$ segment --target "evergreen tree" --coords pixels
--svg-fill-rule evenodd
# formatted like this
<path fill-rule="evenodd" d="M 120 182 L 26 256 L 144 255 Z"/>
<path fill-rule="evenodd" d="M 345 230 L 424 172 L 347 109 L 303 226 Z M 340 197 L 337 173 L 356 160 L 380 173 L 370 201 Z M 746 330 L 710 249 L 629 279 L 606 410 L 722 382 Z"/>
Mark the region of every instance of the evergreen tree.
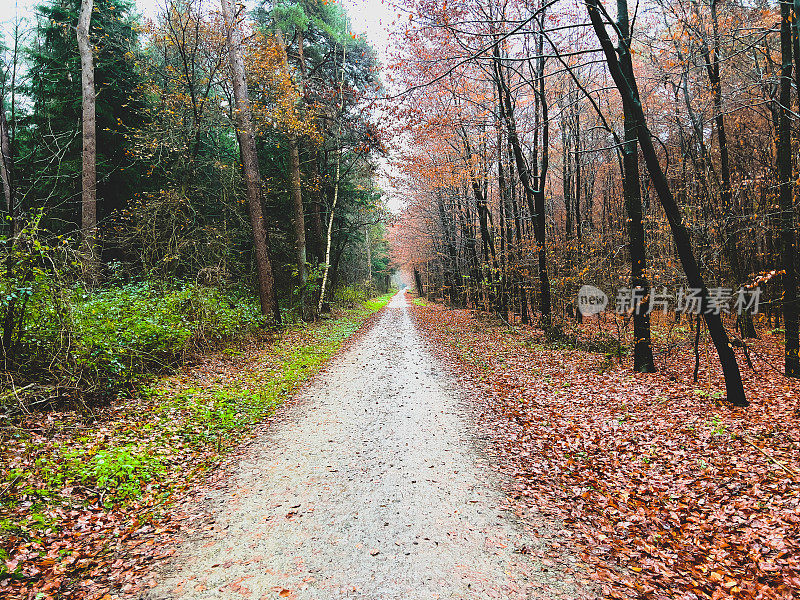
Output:
<path fill-rule="evenodd" d="M 80 222 L 81 123 L 80 62 L 75 32 L 80 4 L 80 0 L 48 0 L 37 8 L 37 21 L 32 42 L 27 52 L 30 74 L 27 92 L 31 102 L 31 113 L 22 121 L 21 142 L 27 149 L 23 182 L 26 211 L 44 208 L 47 227 L 55 232 L 72 233 Z M 130 0 L 97 0 L 91 22 L 90 37 L 95 53 L 95 80 L 97 99 L 97 192 L 101 237 L 104 220 L 114 211 L 127 205 L 137 178 L 133 163 L 126 151 L 125 131 L 141 122 L 143 100 L 136 96 L 140 79 L 135 60 L 138 47 L 133 4 Z"/>

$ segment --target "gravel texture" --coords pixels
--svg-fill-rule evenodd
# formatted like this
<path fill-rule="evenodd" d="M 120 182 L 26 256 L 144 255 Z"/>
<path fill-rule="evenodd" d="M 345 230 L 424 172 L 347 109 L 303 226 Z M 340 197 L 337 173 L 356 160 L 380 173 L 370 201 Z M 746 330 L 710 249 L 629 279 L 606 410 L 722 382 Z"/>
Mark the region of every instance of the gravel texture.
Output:
<path fill-rule="evenodd" d="M 444 368 L 428 350 L 409 317 L 405 293 L 396 295 L 372 328 L 337 358 L 306 387 L 283 421 L 251 446 L 222 489 L 210 490 L 206 498 L 211 526 L 203 535 L 183 542 L 157 584 L 143 598 L 287 598 L 323 600 L 344 598 L 404 600 L 555 597 L 552 591 L 572 595 L 559 580 L 559 573 L 541 565 L 530 556 L 540 543 L 501 508 L 501 484 L 474 436 L 470 406 Z"/>

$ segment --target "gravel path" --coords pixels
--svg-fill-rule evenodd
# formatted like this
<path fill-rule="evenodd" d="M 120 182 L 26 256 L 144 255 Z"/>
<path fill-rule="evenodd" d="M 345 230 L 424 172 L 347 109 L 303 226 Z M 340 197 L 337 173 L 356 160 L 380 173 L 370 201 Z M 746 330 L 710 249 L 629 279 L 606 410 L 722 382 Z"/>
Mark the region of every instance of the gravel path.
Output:
<path fill-rule="evenodd" d="M 145 598 L 287 598 L 322 600 L 345 598 L 406 600 L 429 599 L 538 598 L 537 590 L 556 588 L 570 596 L 570 590 L 562 588 L 557 574 L 515 550 L 538 547 L 500 508 L 500 483 L 473 439 L 468 406 L 455 389 L 455 384 L 425 347 L 409 316 L 404 293 L 397 294 L 373 328 L 337 358 L 308 386 L 286 420 L 252 446 L 224 489 L 209 491 L 209 509 L 215 525 L 202 538 L 186 541 L 156 587 Z"/>

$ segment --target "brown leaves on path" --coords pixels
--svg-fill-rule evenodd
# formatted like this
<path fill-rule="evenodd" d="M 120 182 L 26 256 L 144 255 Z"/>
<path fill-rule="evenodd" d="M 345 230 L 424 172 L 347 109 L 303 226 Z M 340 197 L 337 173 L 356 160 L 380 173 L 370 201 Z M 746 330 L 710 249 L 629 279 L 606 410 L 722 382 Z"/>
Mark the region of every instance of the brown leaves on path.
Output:
<path fill-rule="evenodd" d="M 537 330 L 523 327 L 512 333 L 499 324 L 465 310 L 451 310 L 431 303 L 412 307 L 412 315 L 446 356 L 455 362 L 475 391 L 500 469 L 509 476 L 509 498 L 521 508 L 562 519 L 606 597 L 666 599 L 795 598 L 800 592 L 800 385 L 769 368 L 756 373 L 743 366 L 750 409 L 732 409 L 714 399 L 724 387 L 717 367 L 707 364 L 708 389 L 691 383 L 693 360 L 687 346 L 668 358 L 662 374 L 637 374 L 624 367 L 610 367 L 604 356 L 575 350 L 551 348 L 536 344 Z M 756 343 L 758 353 L 779 362 L 781 348 L 769 337 Z"/>

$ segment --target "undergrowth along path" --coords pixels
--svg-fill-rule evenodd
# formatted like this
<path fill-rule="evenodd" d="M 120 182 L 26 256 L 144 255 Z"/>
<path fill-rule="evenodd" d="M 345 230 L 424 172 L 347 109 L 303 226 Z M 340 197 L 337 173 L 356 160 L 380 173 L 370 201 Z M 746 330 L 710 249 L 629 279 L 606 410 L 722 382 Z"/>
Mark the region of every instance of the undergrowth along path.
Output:
<path fill-rule="evenodd" d="M 161 545 L 165 537 L 184 526 L 174 513 L 173 504 L 226 456 L 257 430 L 257 426 L 271 420 L 278 406 L 316 373 L 392 296 L 388 294 L 345 310 L 336 308 L 334 315 L 317 324 L 290 326 L 273 338 L 245 340 L 228 350 L 208 356 L 181 373 L 156 382 L 138 398 L 115 400 L 102 407 L 82 406 L 74 409 L 32 413 L 2 424 L 0 438 L 0 596 L 10 599 L 73 599 L 114 597 L 119 591 L 131 592 L 150 581 L 148 574 L 156 560 L 171 551 Z"/>

